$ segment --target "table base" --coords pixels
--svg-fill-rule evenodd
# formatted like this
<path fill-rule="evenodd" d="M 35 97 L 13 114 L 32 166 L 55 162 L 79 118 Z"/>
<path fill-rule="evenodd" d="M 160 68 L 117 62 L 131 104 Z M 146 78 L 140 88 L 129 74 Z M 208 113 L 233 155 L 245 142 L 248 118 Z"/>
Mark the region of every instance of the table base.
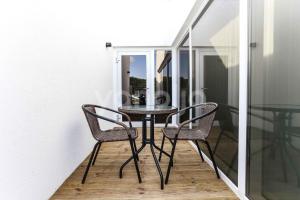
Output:
<path fill-rule="evenodd" d="M 159 162 L 157 158 L 155 153 L 154 148 L 160 151 L 169 157 L 171 157 L 171 155 L 162 150 L 155 144 L 154 135 L 154 115 L 150 115 L 150 117 L 145 117 L 142 122 L 142 146 L 137 150 L 137 154 L 139 154 L 145 147 L 145 146 L 149 144 L 150 146 L 151 152 L 157 168 L 158 172 L 160 176 L 161 184 L 161 188 L 163 191 L 164 187 L 164 179 L 163 174 L 160 167 Z M 123 169 L 133 158 L 133 156 L 132 156 L 127 160 L 126 160 L 122 166 L 121 166 L 119 174 L 119 177 L 122 178 L 122 173 Z M 150 121 L 150 137 L 148 140 L 147 135 L 147 121 Z"/>

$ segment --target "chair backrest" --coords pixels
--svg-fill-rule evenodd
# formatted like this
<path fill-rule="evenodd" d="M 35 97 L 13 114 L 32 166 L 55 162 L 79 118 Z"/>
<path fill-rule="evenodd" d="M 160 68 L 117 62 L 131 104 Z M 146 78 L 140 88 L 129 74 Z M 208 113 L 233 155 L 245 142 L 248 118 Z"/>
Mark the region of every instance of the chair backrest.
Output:
<path fill-rule="evenodd" d="M 87 120 L 92 134 L 95 139 L 97 139 L 96 135 L 100 133 L 101 133 L 100 124 L 99 126 L 98 118 L 96 116 L 96 106 L 94 105 L 83 105 L 82 108 Z"/>
<path fill-rule="evenodd" d="M 203 137 L 204 136 L 206 138 L 208 137 L 210 132 L 213 125 L 213 124 L 217 109 L 218 109 L 218 104 L 214 103 L 203 103 L 205 104 L 200 104 L 195 106 L 195 111 L 196 117 L 193 118 L 193 125 L 192 125 L 194 130 L 196 129 L 201 131 Z"/>

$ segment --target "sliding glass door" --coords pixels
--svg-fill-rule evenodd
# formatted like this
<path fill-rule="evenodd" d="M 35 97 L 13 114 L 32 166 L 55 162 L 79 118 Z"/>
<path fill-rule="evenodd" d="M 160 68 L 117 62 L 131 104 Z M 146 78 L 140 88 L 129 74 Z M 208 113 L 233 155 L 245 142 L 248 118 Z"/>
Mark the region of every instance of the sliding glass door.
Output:
<path fill-rule="evenodd" d="M 248 145 L 248 159 L 247 192 L 250 199 L 291 200 L 300 198 L 300 94 L 299 90 L 300 82 L 300 67 L 299 63 L 300 49 L 300 1 L 296 0 L 251 0 L 251 58 L 249 88 Z"/>
<path fill-rule="evenodd" d="M 189 44 L 189 35 L 186 35 L 179 47 L 177 52 L 178 60 L 178 71 L 179 75 L 178 82 L 179 82 L 178 95 L 179 109 L 182 109 L 190 106 L 190 77 L 191 73 L 190 69 L 190 65 Z M 177 119 L 179 123 L 180 123 L 189 119 L 190 117 L 190 113 L 188 109 L 186 112 L 180 114 L 179 118 Z M 192 62 L 194 65 L 194 58 Z"/>
<path fill-rule="evenodd" d="M 147 105 L 151 104 L 151 100 L 152 96 L 150 88 L 151 88 L 150 77 L 149 79 L 150 65 L 149 61 L 150 59 L 150 53 L 136 52 L 120 52 L 118 56 L 119 61 L 118 62 L 118 69 L 119 73 L 118 77 L 120 78 L 120 85 L 121 101 L 118 106 L 137 105 Z M 141 121 L 145 116 L 141 115 L 130 115 L 131 121 Z M 122 121 L 126 121 L 127 119 L 123 117 Z"/>
<path fill-rule="evenodd" d="M 172 106 L 172 95 L 173 97 L 172 90 L 172 52 L 169 50 L 159 50 L 159 49 L 154 51 L 155 69 L 155 105 L 165 105 Z M 164 114 L 166 115 L 159 115 L 155 116 L 155 122 L 157 123 L 164 124 L 168 115 L 169 114 Z M 171 122 L 171 118 L 170 121 L 168 122 Z"/>
<path fill-rule="evenodd" d="M 193 28 L 191 33 L 192 41 L 192 47 L 193 51 L 192 56 L 195 60 L 191 70 L 192 76 L 192 86 L 191 91 L 192 95 L 191 104 L 197 104 L 205 102 L 216 102 L 219 106 L 211 133 L 208 139 L 213 148 L 214 155 L 219 168 L 230 178 L 233 183 L 237 185 L 238 177 L 238 143 L 239 139 L 238 135 L 239 123 L 239 0 L 213 0 L 203 15 L 193 24 Z M 203 146 L 202 150 L 208 155 L 207 149 Z M 192 113 L 193 116 L 198 113 Z"/>
<path fill-rule="evenodd" d="M 215 0 L 207 2 L 206 7 L 193 24 L 190 30 L 178 47 L 178 57 L 179 87 L 178 94 L 179 104 L 181 109 L 192 105 L 208 102 L 216 102 L 219 106 L 211 133 L 208 140 L 213 148 L 213 152 L 218 166 L 229 179 L 236 185 L 238 185 L 238 167 L 239 117 L 239 0 Z M 192 118 L 198 114 L 196 110 L 193 112 L 185 112 L 179 118 L 179 123 Z M 208 155 L 205 145 L 201 149 Z"/>
<path fill-rule="evenodd" d="M 165 105 L 172 106 L 173 93 L 172 92 L 173 88 L 172 61 L 172 52 L 168 49 L 142 49 L 139 51 L 126 50 L 117 52 L 116 65 L 116 72 L 117 76 L 116 83 L 117 87 L 116 88 L 115 94 L 116 107 L 132 105 L 131 106 L 137 105 L 141 106 L 154 105 Z M 164 124 L 166 119 L 167 115 L 159 115 L 155 117 L 155 124 Z M 139 122 L 146 116 L 143 115 L 130 115 L 132 121 Z M 124 116 L 121 121 L 127 121 Z M 133 123 L 139 126 L 141 123 Z"/>

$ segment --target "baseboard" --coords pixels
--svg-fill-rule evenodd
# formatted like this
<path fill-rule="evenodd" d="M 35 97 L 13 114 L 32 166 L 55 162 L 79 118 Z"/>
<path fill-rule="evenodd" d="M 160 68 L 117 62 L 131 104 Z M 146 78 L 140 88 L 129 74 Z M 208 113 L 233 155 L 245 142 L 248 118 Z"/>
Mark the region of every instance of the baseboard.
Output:
<path fill-rule="evenodd" d="M 245 196 L 240 194 L 240 193 L 237 186 L 218 168 L 218 171 L 220 175 L 220 177 L 231 190 L 235 193 L 237 197 L 243 200 L 250 200 Z M 202 153 L 204 159 L 213 170 L 213 164 L 211 160 L 207 157 L 205 153 Z M 193 148 L 194 148 L 197 153 L 198 153 L 198 151 L 197 147 L 194 142 L 190 141 L 189 142 Z"/>

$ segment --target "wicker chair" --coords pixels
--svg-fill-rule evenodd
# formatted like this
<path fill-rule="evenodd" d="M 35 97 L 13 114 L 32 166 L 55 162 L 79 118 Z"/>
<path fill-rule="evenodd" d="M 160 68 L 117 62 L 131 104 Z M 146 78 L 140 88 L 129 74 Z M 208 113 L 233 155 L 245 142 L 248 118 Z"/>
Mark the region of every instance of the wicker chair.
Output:
<path fill-rule="evenodd" d="M 194 105 L 183 109 L 171 114 L 167 117 L 165 126 L 162 130 L 163 134 L 162 144 L 161 145 L 161 149 L 163 149 L 165 138 L 169 139 L 172 145 L 172 149 L 166 176 L 165 183 L 167 185 L 168 181 L 171 168 L 173 165 L 173 158 L 175 151 L 177 140 L 191 140 L 195 142 L 202 160 L 204 161 L 200 148 L 198 141 L 204 142 L 208 149 L 217 177 L 220 178 L 214 158 L 209 144 L 207 140 L 214 120 L 215 114 L 219 106 L 215 103 L 203 103 L 205 104 Z M 196 118 L 194 116 L 191 120 L 187 120 L 183 122 L 177 127 L 168 127 L 169 118 L 176 114 L 180 114 L 192 109 L 195 109 Z M 160 151 L 159 159 L 160 161 L 162 153 Z M 188 124 L 192 124 L 192 128 L 189 128 Z"/>
<path fill-rule="evenodd" d="M 131 119 L 127 114 L 116 111 L 109 108 L 104 107 L 100 106 L 87 104 L 82 106 L 85 115 L 90 128 L 92 134 L 97 143 L 95 144 L 92 152 L 82 180 L 82 184 L 84 184 L 90 167 L 92 165 L 94 165 L 102 143 L 104 142 L 127 141 L 129 141 L 134 161 L 139 183 L 141 183 L 141 178 L 138 165 L 138 156 L 136 153 L 137 150 L 135 140 L 138 136 L 137 129 L 132 127 Z M 129 124 L 129 128 L 123 123 L 114 120 L 100 115 L 96 114 L 96 108 L 97 108 L 113 112 L 122 115 L 127 118 Z M 122 126 L 104 131 L 100 129 L 100 125 L 98 119 L 110 122 Z"/>

